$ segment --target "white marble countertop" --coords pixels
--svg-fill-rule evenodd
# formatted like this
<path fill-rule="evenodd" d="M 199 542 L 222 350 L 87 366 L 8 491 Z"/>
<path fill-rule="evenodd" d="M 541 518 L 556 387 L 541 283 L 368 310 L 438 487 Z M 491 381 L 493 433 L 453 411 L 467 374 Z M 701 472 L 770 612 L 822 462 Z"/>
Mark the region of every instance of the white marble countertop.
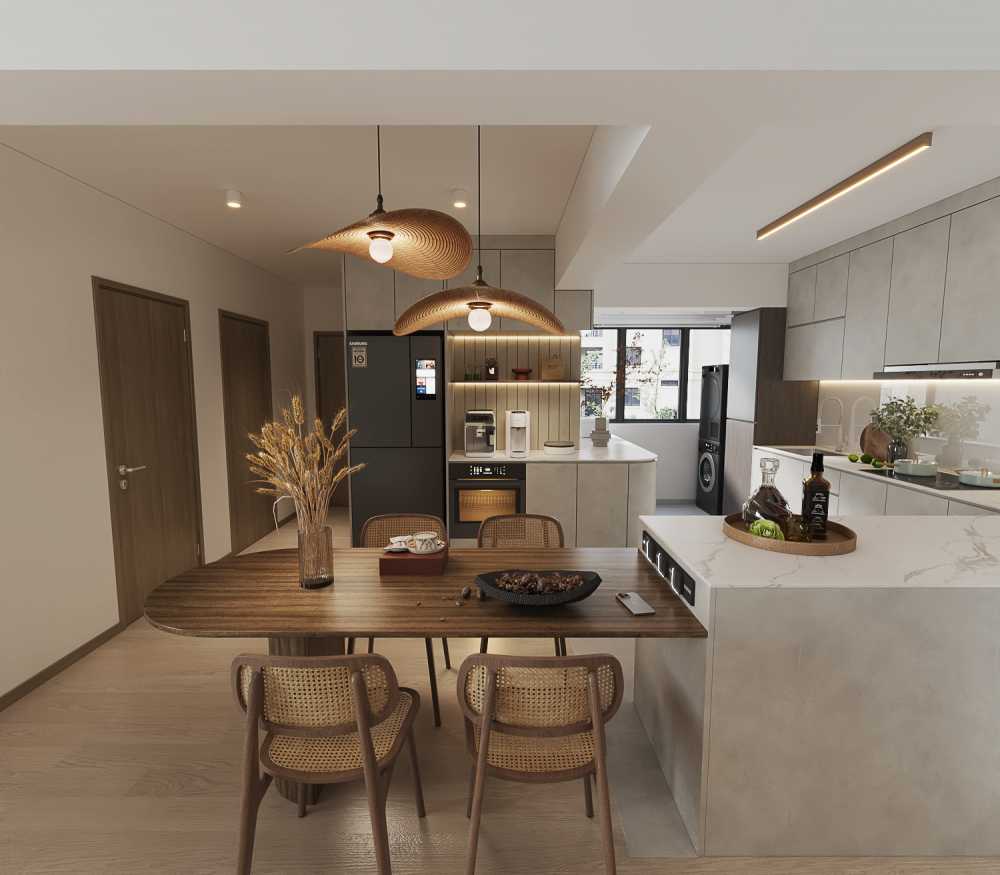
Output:
<path fill-rule="evenodd" d="M 960 502 L 1000 513 L 1000 490 L 981 489 L 969 489 L 941 490 L 906 481 L 897 480 L 879 476 L 865 476 L 864 472 L 876 470 L 869 465 L 850 462 L 846 455 L 831 455 L 832 450 L 828 451 L 818 448 L 824 452 L 824 466 L 828 469 L 863 477 L 867 480 L 883 482 L 892 487 L 908 489 L 951 501 Z M 756 445 L 755 449 L 802 461 L 811 461 L 813 447 L 803 447 L 801 453 L 781 449 L 770 446 Z"/>
<path fill-rule="evenodd" d="M 498 452 L 491 456 L 468 456 L 460 452 L 454 452 L 449 457 L 450 462 L 480 463 L 485 462 L 514 462 L 615 463 L 656 462 L 657 455 L 627 440 L 612 436 L 607 447 L 595 447 L 589 438 L 581 438 L 580 445 L 574 452 L 566 454 L 550 454 L 543 451 L 530 451 L 527 456 L 513 457 L 504 452 Z"/>
<path fill-rule="evenodd" d="M 951 587 L 1000 588 L 1000 516 L 947 517 L 905 516 L 842 517 L 837 520 L 857 532 L 858 546 L 854 553 L 830 557 L 806 557 L 760 550 L 732 540 L 722 533 L 722 517 L 640 516 L 643 527 L 695 580 L 709 588 L 924 588 Z"/>

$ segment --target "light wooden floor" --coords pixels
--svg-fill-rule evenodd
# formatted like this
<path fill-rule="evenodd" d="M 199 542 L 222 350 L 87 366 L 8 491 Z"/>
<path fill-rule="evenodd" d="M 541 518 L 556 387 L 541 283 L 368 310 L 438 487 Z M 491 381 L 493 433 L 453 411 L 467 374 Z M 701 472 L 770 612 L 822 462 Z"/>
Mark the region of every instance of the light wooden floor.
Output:
<path fill-rule="evenodd" d="M 162 634 L 140 621 L 60 675 L 0 714 L 0 872 L 122 873 L 157 872 L 209 873 L 233 871 L 236 837 L 242 723 L 228 688 L 228 662 L 239 651 L 260 651 L 261 642 L 188 639 Z M 467 762 L 451 674 L 440 670 L 444 727 L 434 731 L 430 718 L 422 641 L 387 642 L 380 649 L 397 665 L 402 681 L 421 690 L 426 705 L 417 722 L 428 815 L 422 823 L 414 815 L 408 764 L 402 757 L 390 793 L 389 822 L 395 872 L 427 875 L 460 872 L 466 838 L 465 797 Z M 480 856 L 482 873 L 599 873 L 600 848 L 597 822 L 585 819 L 580 782 L 544 787 L 493 781 L 488 784 Z M 329 791 L 303 821 L 272 789 L 262 805 L 256 847 L 255 872 L 374 872 L 364 790 L 356 784 Z M 628 859 L 618 823 L 619 869 L 625 875 L 661 873 L 748 873 L 999 872 L 1000 860 L 983 860 Z M 547 654 L 550 643 L 524 644 L 505 642 L 499 645 Z M 476 645 L 474 641 L 453 641 L 455 664 Z"/>

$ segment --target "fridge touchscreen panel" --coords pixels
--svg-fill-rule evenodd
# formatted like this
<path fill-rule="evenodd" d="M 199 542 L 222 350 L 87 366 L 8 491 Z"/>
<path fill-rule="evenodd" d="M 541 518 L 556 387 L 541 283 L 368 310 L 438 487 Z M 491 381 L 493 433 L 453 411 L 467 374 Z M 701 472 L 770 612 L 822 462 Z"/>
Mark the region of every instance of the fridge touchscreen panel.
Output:
<path fill-rule="evenodd" d="M 419 400 L 434 400 L 436 396 L 436 359 L 415 359 L 415 397 Z"/>

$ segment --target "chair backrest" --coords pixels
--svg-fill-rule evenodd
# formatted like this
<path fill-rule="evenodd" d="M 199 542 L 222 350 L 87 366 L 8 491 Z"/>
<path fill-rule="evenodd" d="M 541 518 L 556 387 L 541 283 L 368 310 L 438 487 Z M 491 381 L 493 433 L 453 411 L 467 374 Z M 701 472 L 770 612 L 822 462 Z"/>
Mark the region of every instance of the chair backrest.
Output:
<path fill-rule="evenodd" d="M 378 655 L 303 657 L 268 656 L 245 654 L 235 657 L 232 665 L 232 683 L 237 702 L 246 711 L 251 684 L 256 673 L 261 673 L 263 681 L 263 704 L 262 723 L 267 729 L 296 735 L 327 736 L 356 731 L 358 724 L 352 696 L 352 676 L 360 672 L 367 692 L 371 726 L 380 722 L 395 710 L 400 695 L 396 675 L 389 661 Z"/>
<path fill-rule="evenodd" d="M 439 517 L 423 514 L 385 514 L 370 517 L 363 524 L 359 535 L 360 547 L 385 547 L 392 537 L 413 534 L 420 531 L 436 531 L 440 539 L 447 541 L 447 531 L 444 523 Z"/>
<path fill-rule="evenodd" d="M 481 523 L 478 535 L 478 546 L 500 548 L 555 548 L 564 546 L 564 538 L 562 526 L 556 519 L 544 515 L 526 514 L 514 514 L 489 517 Z"/>
<path fill-rule="evenodd" d="M 509 734 L 547 736 L 573 734 L 592 727 L 589 697 L 589 675 L 596 676 L 602 716 L 605 723 L 616 713 L 623 696 L 623 676 L 621 664 L 614 656 L 607 654 L 560 657 L 518 657 L 495 654 L 473 654 L 462 663 L 458 679 L 458 696 L 466 719 L 474 725 L 481 723 L 490 672 L 497 673 L 492 728 Z"/>

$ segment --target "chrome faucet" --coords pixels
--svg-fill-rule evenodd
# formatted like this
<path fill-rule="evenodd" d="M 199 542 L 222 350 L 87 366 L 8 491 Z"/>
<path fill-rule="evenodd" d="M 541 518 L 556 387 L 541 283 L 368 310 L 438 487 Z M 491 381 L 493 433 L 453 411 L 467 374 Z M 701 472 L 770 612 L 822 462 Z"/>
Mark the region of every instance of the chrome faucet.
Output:
<path fill-rule="evenodd" d="M 841 400 L 837 396 L 830 395 L 823 399 L 820 403 L 818 411 L 817 428 L 817 434 L 818 442 L 823 441 L 823 428 L 838 427 L 837 443 L 833 449 L 840 453 L 844 448 L 844 436 L 843 432 L 844 418 L 844 406 Z M 828 425 L 824 425 L 822 413 L 824 405 L 830 401 L 835 402 L 839 410 L 839 418 L 837 423 Z"/>

